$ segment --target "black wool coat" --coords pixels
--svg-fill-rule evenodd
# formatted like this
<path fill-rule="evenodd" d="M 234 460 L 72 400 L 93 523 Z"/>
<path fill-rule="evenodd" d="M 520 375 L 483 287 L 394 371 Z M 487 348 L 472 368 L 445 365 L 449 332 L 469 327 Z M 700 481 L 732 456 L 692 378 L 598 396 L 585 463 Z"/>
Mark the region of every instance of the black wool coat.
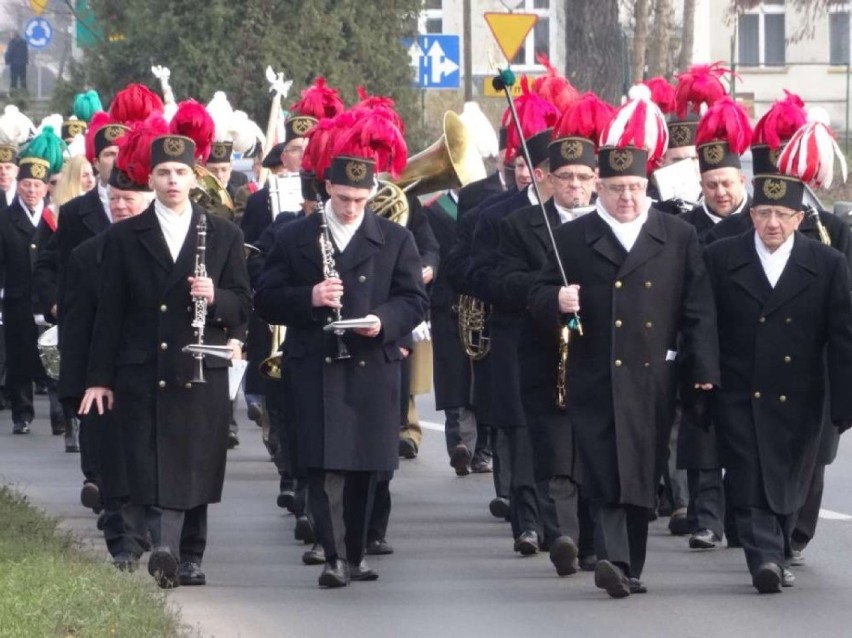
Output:
<path fill-rule="evenodd" d="M 713 415 L 719 438 L 720 459 L 730 478 L 732 506 L 768 508 L 781 515 L 796 512 L 804 502 L 818 452 L 825 392 L 825 361 L 827 356 L 832 420 L 852 420 L 852 396 L 846 386 L 852 375 L 852 301 L 848 268 L 842 254 L 796 233 L 791 254 L 774 290 L 765 276 L 755 246 L 754 232 L 748 231 L 739 236 L 714 243 L 705 252 L 717 306 L 722 384 L 714 394 Z"/>
<path fill-rule="evenodd" d="M 2 301 L 7 374 L 19 376 L 43 378 L 45 374 L 39 358 L 37 347 L 38 332 L 34 318 L 35 305 L 34 300 L 32 270 L 39 247 L 39 233 L 17 197 L 12 204 L 0 214 L 0 270 L 3 274 L 3 297 Z"/>
<path fill-rule="evenodd" d="M 568 416 L 574 428 L 583 471 L 583 486 L 591 500 L 653 508 L 656 500 L 656 464 L 668 446 L 675 392 L 675 352 L 681 342 L 681 353 L 690 363 L 690 381 L 719 384 L 718 349 L 712 292 L 694 228 L 675 217 L 651 208 L 633 249 L 627 253 L 598 214 L 588 214 L 557 229 L 556 244 L 569 282 L 580 285 L 580 311 L 584 335 L 572 334 L 567 370 Z M 555 261 L 551 257 L 530 293 L 530 310 L 543 329 L 551 329 L 559 315 L 557 295 L 562 283 Z"/>
<path fill-rule="evenodd" d="M 207 356 L 204 360 L 205 384 L 191 384 L 195 369 L 194 356 L 181 352 L 183 346 L 198 341 L 191 323 L 196 313 L 187 278 L 195 272 L 198 217 L 207 216 L 206 270 L 215 287 L 215 303 L 208 307 L 204 339 L 207 344 L 225 345 L 230 330 L 246 322 L 250 305 L 250 292 L 241 232 L 232 223 L 193 206 L 190 229 L 176 261 L 172 259 L 152 205 L 141 214 L 110 227 L 106 233 L 94 334 L 90 353 L 87 386 L 112 387 L 115 397 L 115 418 L 122 430 L 131 496 L 136 503 L 183 510 L 220 500 L 225 469 L 229 419 L 228 360 Z"/>
<path fill-rule="evenodd" d="M 560 324 L 557 316 L 546 330 L 537 323 L 527 309 L 529 294 L 553 250 L 551 241 L 539 206 L 531 206 L 515 211 L 500 222 L 499 262 L 495 294 L 502 307 L 521 312 L 523 316 L 516 354 L 518 362 L 521 399 L 534 450 L 534 468 L 537 480 L 546 480 L 553 476 L 570 476 L 579 482 L 580 474 L 572 427 L 565 411 L 557 406 L 557 374 Z M 554 231 L 562 224 L 552 199 L 545 204 L 548 222 Z"/>
<path fill-rule="evenodd" d="M 311 303 L 312 288 L 324 279 L 319 243 L 320 219 L 318 213 L 286 225 L 276 236 L 276 242 L 264 266 L 254 297 L 255 311 L 268 323 L 288 326 L 283 351 L 285 373 L 289 375 L 298 445 L 297 456 L 302 467 L 335 470 L 392 471 L 397 467 L 400 418 L 400 346 L 426 315 L 428 300 L 422 281 L 420 259 L 411 232 L 368 211 L 344 252 L 335 255 L 336 268 L 344 285 L 342 317 L 353 318 L 374 314 L 381 319 L 382 329 L 376 338 L 363 337 L 349 330 L 343 337 L 352 358 L 336 361 L 337 337 L 323 329 L 333 316 L 331 308 L 314 308 Z"/>

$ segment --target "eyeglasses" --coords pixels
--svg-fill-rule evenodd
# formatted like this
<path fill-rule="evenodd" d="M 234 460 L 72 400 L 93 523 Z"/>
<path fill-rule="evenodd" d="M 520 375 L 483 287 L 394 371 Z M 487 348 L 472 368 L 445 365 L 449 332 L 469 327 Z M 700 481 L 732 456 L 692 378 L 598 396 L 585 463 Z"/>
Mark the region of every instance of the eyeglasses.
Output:
<path fill-rule="evenodd" d="M 304 154 L 306 149 L 303 147 L 289 147 L 289 148 L 282 149 L 284 153 L 293 154 Z"/>
<path fill-rule="evenodd" d="M 773 215 L 781 222 L 788 222 L 801 213 L 798 211 L 783 211 L 767 208 L 753 208 L 752 211 L 760 220 L 765 221 L 770 219 Z"/>
<path fill-rule="evenodd" d="M 605 189 L 616 195 L 621 196 L 628 192 L 632 195 L 634 195 L 644 191 L 646 187 L 645 183 L 641 182 L 637 183 L 613 185 L 602 182 Z"/>
<path fill-rule="evenodd" d="M 563 182 L 570 182 L 576 180 L 582 183 L 586 183 L 596 178 L 594 174 L 568 172 L 566 173 L 550 173 L 553 177 Z"/>

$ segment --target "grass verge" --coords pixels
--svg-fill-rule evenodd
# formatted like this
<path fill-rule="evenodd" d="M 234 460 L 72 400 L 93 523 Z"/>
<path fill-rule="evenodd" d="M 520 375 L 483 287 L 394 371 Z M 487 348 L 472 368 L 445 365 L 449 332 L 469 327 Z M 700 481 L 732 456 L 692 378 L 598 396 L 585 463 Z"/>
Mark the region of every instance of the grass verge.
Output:
<path fill-rule="evenodd" d="M 0 486 L 0 616 L 0 638 L 29 638 L 76 637 L 169 638 L 185 636 L 178 614 L 168 607 L 166 597 L 151 581 L 117 571 L 112 565 L 98 561 L 78 548 L 72 536 L 57 529 L 57 522 L 30 505 L 24 496 L 6 486 Z"/>

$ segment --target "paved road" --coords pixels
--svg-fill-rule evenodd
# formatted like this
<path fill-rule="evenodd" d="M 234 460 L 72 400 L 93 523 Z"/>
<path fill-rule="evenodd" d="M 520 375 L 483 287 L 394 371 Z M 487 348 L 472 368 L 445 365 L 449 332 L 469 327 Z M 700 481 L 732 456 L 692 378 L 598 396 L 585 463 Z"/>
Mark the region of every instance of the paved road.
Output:
<path fill-rule="evenodd" d="M 670 537 L 661 523 L 652 525 L 645 579 L 651 593 L 615 602 L 594 588 L 591 573 L 559 580 L 545 555 L 523 559 L 512 553 L 509 526 L 490 517 L 485 506 L 492 495 L 490 475 L 456 478 L 446 462 L 441 431 L 428 430 L 419 459 L 404 462 L 392 486 L 394 505 L 389 537 L 397 553 L 371 560 L 382 576 L 376 583 L 356 583 L 342 590 L 322 591 L 315 584 L 320 569 L 299 563 L 304 546 L 292 539 L 293 519 L 274 506 L 278 479 L 262 448 L 258 429 L 249 423 L 241 429 L 242 446 L 231 452 L 223 502 L 210 509 L 209 548 L 204 562 L 209 586 L 174 590 L 168 597 L 182 609 L 184 620 L 203 636 L 317 638 L 336 636 L 387 638 L 568 636 L 697 637 L 724 635 L 728 637 L 761 635 L 846 636 L 852 634 L 852 569 L 849 558 L 852 545 L 852 520 L 822 519 L 816 542 L 807 551 L 807 566 L 797 569 L 796 587 L 776 596 L 758 596 L 750 585 L 741 550 L 718 550 L 692 554 L 683 539 Z M 7 411 L 0 413 L 0 477 L 25 491 L 33 502 L 57 516 L 102 554 L 93 516 L 77 504 L 80 481 L 77 456 L 62 453 L 62 438 L 50 436 L 46 418 L 37 419 L 29 436 L 12 436 Z M 852 514 L 852 442 L 845 438 L 838 461 L 830 468 L 824 507 L 837 513 Z M 420 402 L 423 420 L 439 421 L 427 398 Z M 41 398 L 37 410 L 46 415 L 46 406 Z"/>

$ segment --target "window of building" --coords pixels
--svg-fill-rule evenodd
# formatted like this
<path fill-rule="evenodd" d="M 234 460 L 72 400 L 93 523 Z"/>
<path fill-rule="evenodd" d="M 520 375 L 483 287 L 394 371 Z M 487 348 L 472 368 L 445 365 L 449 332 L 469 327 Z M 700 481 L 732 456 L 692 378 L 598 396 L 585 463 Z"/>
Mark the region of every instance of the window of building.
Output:
<path fill-rule="evenodd" d="M 513 62 L 513 66 L 521 70 L 540 70 L 544 68 L 535 60 L 539 54 L 543 54 L 552 59 L 551 48 L 551 31 L 552 21 L 550 17 L 551 0 L 524 0 L 515 8 L 516 12 L 533 13 L 538 15 L 537 23 L 527 37 L 521 49 Z"/>
<path fill-rule="evenodd" d="M 418 22 L 418 32 L 421 34 L 439 34 L 443 33 L 443 0 L 426 0 L 424 3 L 424 8 L 420 15 Z"/>
<path fill-rule="evenodd" d="M 743 66 L 784 66 L 786 49 L 785 14 L 785 0 L 765 0 L 761 5 L 739 16 L 738 25 L 738 65 Z"/>
<path fill-rule="evenodd" d="M 832 9 L 829 15 L 829 46 L 830 64 L 835 65 L 848 65 L 852 59 L 850 56 L 850 20 L 852 20 L 852 7 L 849 4 Z"/>

